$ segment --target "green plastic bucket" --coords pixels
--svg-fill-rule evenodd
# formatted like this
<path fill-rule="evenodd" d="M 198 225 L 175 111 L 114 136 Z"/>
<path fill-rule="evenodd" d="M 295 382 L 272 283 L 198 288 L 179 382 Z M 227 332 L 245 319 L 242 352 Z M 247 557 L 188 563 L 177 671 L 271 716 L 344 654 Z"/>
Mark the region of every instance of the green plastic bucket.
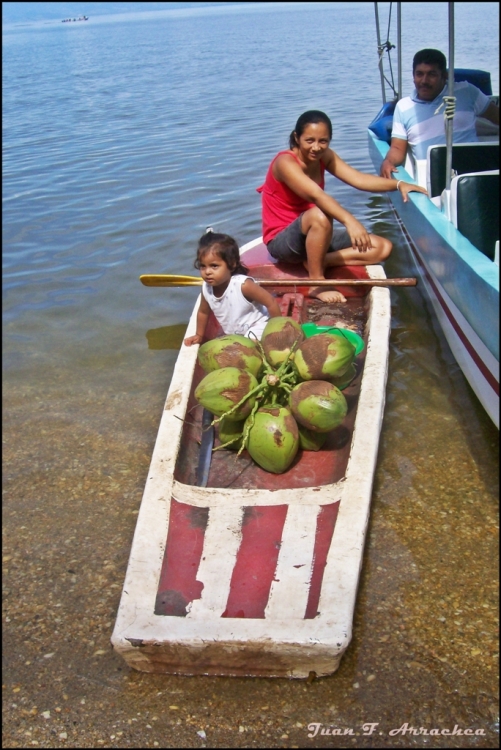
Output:
<path fill-rule="evenodd" d="M 353 346 L 355 346 L 355 352 L 357 356 L 363 350 L 365 345 L 363 339 L 355 332 L 349 329 L 332 327 L 333 326 L 319 326 L 312 322 L 307 322 L 301 326 L 306 337 L 309 338 L 314 335 L 322 333 L 329 333 L 335 335 L 342 336 L 348 339 Z"/>

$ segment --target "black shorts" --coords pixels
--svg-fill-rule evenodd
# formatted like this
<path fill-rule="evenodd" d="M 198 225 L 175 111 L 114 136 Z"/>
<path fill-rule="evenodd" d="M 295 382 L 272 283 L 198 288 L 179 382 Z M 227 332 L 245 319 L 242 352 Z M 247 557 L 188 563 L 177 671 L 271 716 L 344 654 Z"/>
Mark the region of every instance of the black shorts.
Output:
<path fill-rule="evenodd" d="M 301 232 L 301 215 L 287 227 L 276 235 L 267 245 L 268 251 L 273 258 L 279 261 L 294 263 L 301 263 L 307 259 L 306 248 L 306 235 Z M 330 247 L 328 248 L 327 252 L 334 252 L 343 249 L 352 247 L 352 242 L 347 230 L 343 229 L 334 229 Z"/>

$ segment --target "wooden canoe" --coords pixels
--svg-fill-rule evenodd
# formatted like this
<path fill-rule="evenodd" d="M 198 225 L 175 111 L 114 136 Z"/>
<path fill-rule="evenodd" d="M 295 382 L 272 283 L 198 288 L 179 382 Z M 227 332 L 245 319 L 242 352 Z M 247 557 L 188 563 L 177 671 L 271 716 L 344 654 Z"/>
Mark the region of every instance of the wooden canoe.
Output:
<path fill-rule="evenodd" d="M 204 374 L 196 362 L 198 346 L 181 347 L 166 400 L 138 518 L 112 642 L 130 666 L 143 672 L 303 678 L 314 672 L 319 676 L 334 673 L 351 639 L 353 617 L 367 525 L 385 399 L 390 323 L 389 289 L 335 285 L 349 298 L 345 305 L 327 305 L 308 297 L 307 274 L 297 267 L 274 263 L 260 238 L 241 248 L 242 258 L 256 278 L 291 278 L 291 287 L 276 287 L 283 314 L 323 324 L 349 325 L 363 336 L 365 347 L 356 359 L 357 375 L 344 392 L 350 408 L 344 422 L 332 432 L 321 451 L 301 451 L 289 471 L 278 475 L 261 470 L 245 451 L 238 458 L 233 450 L 213 451 L 207 486 L 196 486 L 202 432 L 202 408 L 196 403 L 192 392 Z M 336 269 L 336 278 L 386 278 L 381 266 Z M 213 318 L 206 331 L 208 339 L 221 332 Z M 194 334 L 197 303 L 186 333 Z"/>

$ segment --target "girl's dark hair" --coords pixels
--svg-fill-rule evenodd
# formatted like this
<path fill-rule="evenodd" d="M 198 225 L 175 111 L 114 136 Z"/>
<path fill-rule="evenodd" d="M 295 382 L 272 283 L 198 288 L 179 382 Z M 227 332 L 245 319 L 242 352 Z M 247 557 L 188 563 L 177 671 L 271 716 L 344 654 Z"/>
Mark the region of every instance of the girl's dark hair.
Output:
<path fill-rule="evenodd" d="M 303 113 L 298 119 L 294 131 L 290 134 L 289 141 L 289 146 L 291 150 L 298 145 L 298 140 L 303 133 L 307 125 L 312 124 L 324 123 L 328 128 L 330 141 L 332 138 L 332 124 L 330 119 L 324 112 L 317 110 L 310 110 Z"/>
<path fill-rule="evenodd" d="M 202 258 L 209 252 L 213 252 L 226 263 L 231 271 L 231 275 L 239 274 L 248 275 L 248 268 L 241 262 L 238 244 L 230 235 L 208 231 L 199 239 L 196 259 L 194 263 L 195 268 L 199 269 Z"/>

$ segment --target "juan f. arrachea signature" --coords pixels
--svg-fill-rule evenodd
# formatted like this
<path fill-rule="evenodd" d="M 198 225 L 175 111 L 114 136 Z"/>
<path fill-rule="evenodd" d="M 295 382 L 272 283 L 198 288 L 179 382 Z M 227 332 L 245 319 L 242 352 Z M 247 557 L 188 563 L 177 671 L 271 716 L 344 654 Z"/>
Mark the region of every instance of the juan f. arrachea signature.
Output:
<path fill-rule="evenodd" d="M 406 722 L 399 727 L 390 729 L 386 732 L 378 731 L 379 735 L 387 734 L 390 736 L 404 735 L 423 736 L 442 736 L 453 735 L 457 736 L 461 735 L 468 736 L 485 736 L 485 730 L 482 728 L 460 728 L 456 723 L 453 729 L 445 728 L 437 728 L 415 727 Z M 308 725 L 309 732 L 308 737 L 313 738 L 318 735 L 343 736 L 351 735 L 352 737 L 361 734 L 351 727 L 339 728 L 341 727 L 326 726 L 318 722 L 313 722 Z M 361 736 L 369 736 L 376 732 L 380 722 L 363 723 Z"/>

